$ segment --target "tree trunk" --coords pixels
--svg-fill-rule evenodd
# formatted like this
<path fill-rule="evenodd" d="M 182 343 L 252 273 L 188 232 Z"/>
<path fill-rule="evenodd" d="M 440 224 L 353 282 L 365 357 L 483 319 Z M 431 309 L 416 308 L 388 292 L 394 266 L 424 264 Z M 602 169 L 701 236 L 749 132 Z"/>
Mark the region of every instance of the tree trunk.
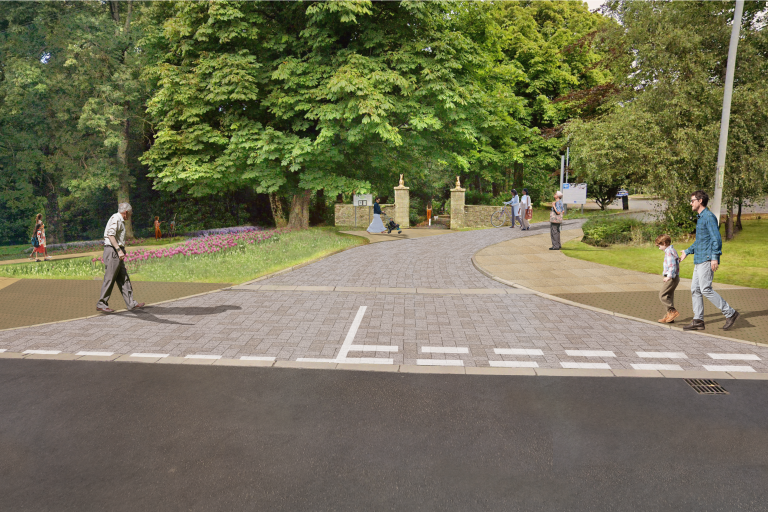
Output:
<path fill-rule="evenodd" d="M 128 156 L 127 156 L 130 132 L 129 104 L 127 101 L 124 106 L 124 112 L 125 118 L 122 133 L 122 139 L 118 148 L 118 159 L 121 169 L 119 180 L 119 186 L 117 194 L 117 199 L 118 205 L 121 203 L 130 203 L 130 184 L 131 178 L 128 166 Z M 131 218 L 125 218 L 126 239 L 135 239 Z"/>
<path fill-rule="evenodd" d="M 46 214 L 44 223 L 46 227 L 46 236 L 48 244 L 64 243 L 63 226 L 61 220 L 61 213 L 58 201 L 58 193 L 57 188 L 50 176 L 46 175 Z"/>
<path fill-rule="evenodd" d="M 283 210 L 280 198 L 275 192 L 269 193 L 269 198 L 271 210 L 275 224 L 277 228 L 281 228 L 286 227 L 287 223 Z"/>
<path fill-rule="evenodd" d="M 728 202 L 726 222 L 725 231 L 726 236 L 726 240 L 732 240 L 734 237 L 734 220 L 733 201 Z"/>
<path fill-rule="evenodd" d="M 522 162 L 516 162 L 514 165 L 514 181 L 513 188 L 517 189 L 519 195 L 523 186 L 524 174 L 524 168 Z"/>
<path fill-rule="evenodd" d="M 498 185 L 494 182 L 492 184 L 492 193 L 493 197 L 498 197 L 500 192 L 499 189 Z"/>
<path fill-rule="evenodd" d="M 326 201 L 324 193 L 324 189 L 319 189 L 316 194 L 315 199 L 315 211 L 313 217 L 317 224 L 324 224 L 326 220 L 327 208 Z"/>
<path fill-rule="evenodd" d="M 741 221 L 742 210 L 743 200 L 740 199 L 738 202 L 738 208 L 736 220 L 736 228 L 739 232 L 743 229 Z"/>
<path fill-rule="evenodd" d="M 293 229 L 308 229 L 309 225 L 309 206 L 311 198 L 311 190 L 305 190 L 293 195 L 289 216 L 288 228 Z"/>

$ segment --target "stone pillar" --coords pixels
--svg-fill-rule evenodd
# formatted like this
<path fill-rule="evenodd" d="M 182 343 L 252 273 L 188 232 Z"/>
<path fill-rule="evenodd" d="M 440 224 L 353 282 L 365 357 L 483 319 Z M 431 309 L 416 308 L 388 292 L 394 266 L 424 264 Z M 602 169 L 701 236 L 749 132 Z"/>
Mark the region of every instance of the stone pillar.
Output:
<path fill-rule="evenodd" d="M 455 188 L 451 189 L 450 226 L 451 229 L 457 229 L 465 227 L 465 189 L 461 187 L 458 175 Z"/>
<path fill-rule="evenodd" d="M 394 187 L 395 197 L 395 222 L 400 225 L 401 229 L 410 227 L 409 220 L 410 199 L 409 198 L 409 188 L 404 186 L 403 176 L 401 173 L 400 178 L 399 186 Z"/>

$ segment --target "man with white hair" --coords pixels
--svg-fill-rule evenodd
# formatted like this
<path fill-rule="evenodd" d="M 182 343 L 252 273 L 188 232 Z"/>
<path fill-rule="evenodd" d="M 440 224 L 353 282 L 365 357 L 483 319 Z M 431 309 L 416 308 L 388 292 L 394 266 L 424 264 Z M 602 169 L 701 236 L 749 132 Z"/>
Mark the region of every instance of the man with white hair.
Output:
<path fill-rule="evenodd" d="M 108 305 L 114 284 L 118 284 L 128 310 L 144 308 L 145 304 L 136 302 L 133 298 L 133 292 L 130 280 L 124 262 L 126 256 L 125 247 L 125 219 L 129 219 L 132 214 L 132 206 L 128 203 L 119 203 L 118 212 L 110 217 L 104 233 L 104 246 L 103 260 L 105 267 L 105 275 L 101 291 L 101 295 L 97 305 L 97 311 L 108 313 L 115 312 Z"/>
<path fill-rule="evenodd" d="M 560 236 L 561 226 L 563 218 L 564 208 L 562 201 L 563 195 L 561 191 L 556 191 L 554 197 L 555 201 L 552 203 L 552 207 L 550 213 L 551 238 L 552 244 L 551 250 L 560 250 L 561 248 Z"/>

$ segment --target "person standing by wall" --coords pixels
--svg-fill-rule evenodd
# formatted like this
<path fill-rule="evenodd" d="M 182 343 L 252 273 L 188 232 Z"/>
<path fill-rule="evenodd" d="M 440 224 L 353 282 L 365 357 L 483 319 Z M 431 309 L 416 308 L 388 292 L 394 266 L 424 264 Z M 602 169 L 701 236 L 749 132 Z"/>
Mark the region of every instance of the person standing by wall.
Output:
<path fill-rule="evenodd" d="M 103 260 L 105 267 L 105 275 L 101 291 L 101 295 L 97 303 L 97 311 L 108 313 L 115 312 L 108 305 L 114 284 L 117 283 L 120 289 L 127 308 L 130 310 L 143 308 L 146 303 L 137 303 L 133 298 L 132 286 L 124 262 L 126 256 L 125 249 L 125 240 L 126 232 L 124 220 L 132 216 L 132 206 L 128 203 L 119 203 L 118 212 L 110 217 L 104 232 L 104 247 Z"/>
<path fill-rule="evenodd" d="M 520 212 L 521 230 L 529 230 L 530 228 L 528 220 L 529 211 L 532 207 L 531 203 L 531 199 L 526 188 L 524 188 L 522 196 L 520 198 Z"/>
<path fill-rule="evenodd" d="M 694 316 L 691 323 L 683 327 L 684 330 L 705 330 L 703 296 L 706 296 L 709 301 L 722 312 L 726 319 L 723 330 L 730 330 L 739 315 L 719 294 L 712 289 L 714 273 L 719 267 L 719 262 L 722 251 L 722 240 L 715 214 L 706 208 L 709 198 L 706 192 L 699 190 L 693 193 L 690 199 L 691 209 L 698 214 L 694 244 L 682 252 L 681 263 L 690 254 L 694 254 L 694 267 L 691 288 Z"/>
<path fill-rule="evenodd" d="M 520 220 L 520 204 L 519 199 L 517 196 L 516 188 L 511 190 L 512 198 L 509 202 L 504 202 L 505 205 L 510 205 L 512 209 L 512 222 L 510 227 L 514 228 L 516 224 L 516 221 L 520 223 L 522 229 L 522 223 Z"/>
<path fill-rule="evenodd" d="M 549 250 L 561 250 L 560 236 L 561 224 L 562 224 L 564 209 L 562 201 L 563 194 L 559 191 L 557 191 L 554 196 L 554 201 L 552 204 L 550 215 L 550 229 L 552 245 Z"/>

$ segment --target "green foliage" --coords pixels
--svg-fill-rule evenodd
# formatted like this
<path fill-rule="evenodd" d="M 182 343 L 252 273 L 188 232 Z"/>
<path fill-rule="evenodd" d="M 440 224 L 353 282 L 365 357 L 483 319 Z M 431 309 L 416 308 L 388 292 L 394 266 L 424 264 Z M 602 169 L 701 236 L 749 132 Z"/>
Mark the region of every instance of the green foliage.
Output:
<path fill-rule="evenodd" d="M 595 119 L 570 121 L 567 132 L 572 142 L 572 159 L 576 174 L 592 187 L 593 183 L 635 185 L 666 200 L 668 206 L 666 217 L 669 222 L 684 229 L 691 229 L 689 201 L 691 191 L 699 189 L 712 191 L 722 109 L 723 87 L 733 12 L 732 2 L 639 2 L 622 0 L 608 2 L 607 12 L 619 21 L 620 25 L 607 24 L 599 43 L 614 55 L 613 65 L 617 94 L 597 111 Z M 739 44 L 727 152 L 724 205 L 763 198 L 768 182 L 768 84 L 764 79 L 768 71 L 767 32 L 758 18 L 767 4 L 762 1 L 746 3 Z"/>
<path fill-rule="evenodd" d="M 635 219 L 622 216 L 611 216 L 609 217 L 598 217 L 587 220 L 582 227 L 584 233 L 583 242 L 592 245 L 602 247 L 608 246 L 614 244 L 626 243 L 632 241 L 633 229 L 637 229 L 641 228 L 643 224 L 639 221 Z"/>

